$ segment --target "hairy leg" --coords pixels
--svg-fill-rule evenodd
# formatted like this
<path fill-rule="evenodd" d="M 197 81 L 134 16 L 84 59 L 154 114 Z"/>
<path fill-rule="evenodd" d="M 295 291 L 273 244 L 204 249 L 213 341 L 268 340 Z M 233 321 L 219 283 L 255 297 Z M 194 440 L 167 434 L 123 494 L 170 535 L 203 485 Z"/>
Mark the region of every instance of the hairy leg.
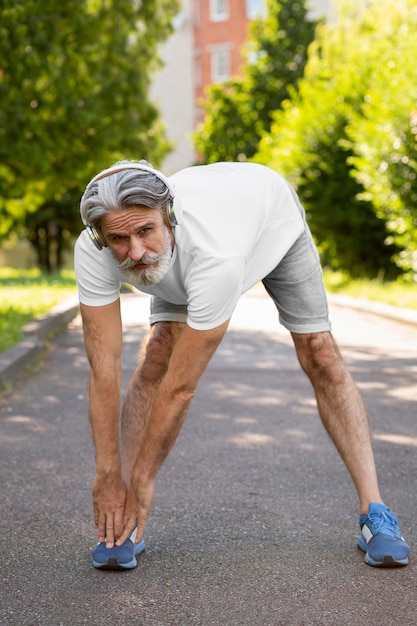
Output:
<path fill-rule="evenodd" d="M 169 360 L 174 346 L 185 324 L 173 322 L 158 322 L 151 327 L 142 343 L 137 366 L 128 385 L 122 411 L 121 445 L 122 475 L 127 486 L 129 486 L 132 469 L 143 441 L 152 405 L 157 389 L 167 370 Z"/>
<path fill-rule="evenodd" d="M 293 338 L 300 364 L 312 383 L 314 389 L 320 416 L 324 426 L 339 452 L 352 478 L 359 497 L 361 513 L 367 513 L 369 502 L 381 502 L 366 410 L 361 395 L 344 362 L 337 346 L 330 332 L 303 335 L 292 333 Z"/>

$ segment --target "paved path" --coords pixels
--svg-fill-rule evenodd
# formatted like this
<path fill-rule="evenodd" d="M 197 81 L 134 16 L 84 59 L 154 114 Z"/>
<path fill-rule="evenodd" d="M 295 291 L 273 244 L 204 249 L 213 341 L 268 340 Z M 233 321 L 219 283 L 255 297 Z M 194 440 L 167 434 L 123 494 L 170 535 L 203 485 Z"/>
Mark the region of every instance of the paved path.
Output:
<path fill-rule="evenodd" d="M 135 571 L 121 573 L 96 571 L 91 567 L 89 550 L 95 540 L 90 501 L 90 487 L 94 469 L 93 454 L 85 412 L 88 369 L 78 318 L 54 343 L 47 358 L 1 399 L 0 411 L 1 549 L 0 624 L 9 626 L 108 626 L 238 626 L 415 625 L 417 621 L 417 572 L 414 555 L 417 544 L 416 506 L 417 444 L 417 328 L 342 308 L 333 307 L 334 332 L 368 403 L 382 491 L 387 502 L 400 516 L 403 532 L 414 548 L 409 567 L 382 571 L 367 566 L 355 546 L 358 530 L 356 496 L 347 473 L 319 423 L 310 385 L 298 367 L 287 332 L 277 327 L 275 311 L 270 301 L 254 292 L 241 300 L 228 333 L 205 374 L 178 442 L 158 477 L 156 498 L 146 532 L 147 549 Z M 133 368 L 138 344 L 147 324 L 147 297 L 127 295 L 123 309 L 126 330 L 125 369 Z"/>

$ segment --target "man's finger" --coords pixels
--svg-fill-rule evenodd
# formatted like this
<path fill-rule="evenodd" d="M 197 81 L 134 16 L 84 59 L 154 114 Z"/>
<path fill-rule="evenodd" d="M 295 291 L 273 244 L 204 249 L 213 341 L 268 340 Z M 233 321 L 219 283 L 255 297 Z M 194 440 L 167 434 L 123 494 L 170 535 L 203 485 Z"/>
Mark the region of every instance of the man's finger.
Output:
<path fill-rule="evenodd" d="M 98 529 L 98 541 L 102 543 L 105 539 L 106 535 L 106 518 L 104 513 L 100 513 L 96 518 L 96 525 Z"/>
<path fill-rule="evenodd" d="M 96 528 L 100 527 L 99 526 L 99 523 L 100 515 L 98 507 L 94 506 L 94 523 Z"/>
<path fill-rule="evenodd" d="M 120 537 L 122 535 L 124 528 L 124 517 L 125 517 L 123 508 L 116 510 L 114 514 L 114 535 L 116 539 Z"/>
<path fill-rule="evenodd" d="M 137 526 L 135 517 L 131 517 L 129 518 L 125 517 L 124 525 L 124 529 L 118 540 L 116 541 L 116 545 L 121 545 L 127 540 L 134 529 Z M 136 539 L 137 543 L 141 538 L 141 534 L 140 536 L 138 531 Z"/>
<path fill-rule="evenodd" d="M 106 545 L 107 548 L 111 548 L 114 547 L 114 519 L 113 514 L 109 514 L 106 518 L 106 533 L 105 537 Z"/>

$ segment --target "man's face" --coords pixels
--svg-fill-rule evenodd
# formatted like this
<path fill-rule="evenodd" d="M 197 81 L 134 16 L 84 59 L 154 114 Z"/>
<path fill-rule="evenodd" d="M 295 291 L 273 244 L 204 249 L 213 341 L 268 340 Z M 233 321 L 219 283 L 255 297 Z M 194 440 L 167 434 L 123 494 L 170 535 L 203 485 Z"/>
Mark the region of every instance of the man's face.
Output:
<path fill-rule="evenodd" d="M 135 284 L 150 285 L 158 283 L 168 271 L 172 254 L 173 242 L 173 237 L 171 232 L 165 224 L 161 212 L 157 209 L 140 206 L 112 212 L 101 219 L 100 226 L 102 234 L 112 253 L 116 263 L 121 272 Z"/>

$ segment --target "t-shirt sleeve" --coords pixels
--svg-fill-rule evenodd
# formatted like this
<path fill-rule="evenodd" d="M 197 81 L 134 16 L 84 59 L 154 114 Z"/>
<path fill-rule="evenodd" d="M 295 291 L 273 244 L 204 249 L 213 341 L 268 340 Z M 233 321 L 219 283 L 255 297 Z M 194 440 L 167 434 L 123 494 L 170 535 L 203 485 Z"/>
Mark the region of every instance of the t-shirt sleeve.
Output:
<path fill-rule="evenodd" d="M 74 254 L 74 266 L 79 297 L 79 301 L 83 304 L 91 306 L 101 306 L 112 303 L 119 298 L 121 282 L 116 269 L 112 260 L 111 253 L 108 249 L 98 250 L 90 239 L 86 231 L 83 231 L 78 238 L 75 245 Z"/>
<path fill-rule="evenodd" d="M 187 277 L 186 286 L 188 297 L 188 317 L 187 322 L 190 327 L 197 330 L 209 330 L 221 325 L 231 317 L 242 292 L 245 260 L 241 257 L 229 257 L 231 258 L 216 259 L 206 263 L 203 268 L 200 264 L 194 265 L 192 270 Z"/>

